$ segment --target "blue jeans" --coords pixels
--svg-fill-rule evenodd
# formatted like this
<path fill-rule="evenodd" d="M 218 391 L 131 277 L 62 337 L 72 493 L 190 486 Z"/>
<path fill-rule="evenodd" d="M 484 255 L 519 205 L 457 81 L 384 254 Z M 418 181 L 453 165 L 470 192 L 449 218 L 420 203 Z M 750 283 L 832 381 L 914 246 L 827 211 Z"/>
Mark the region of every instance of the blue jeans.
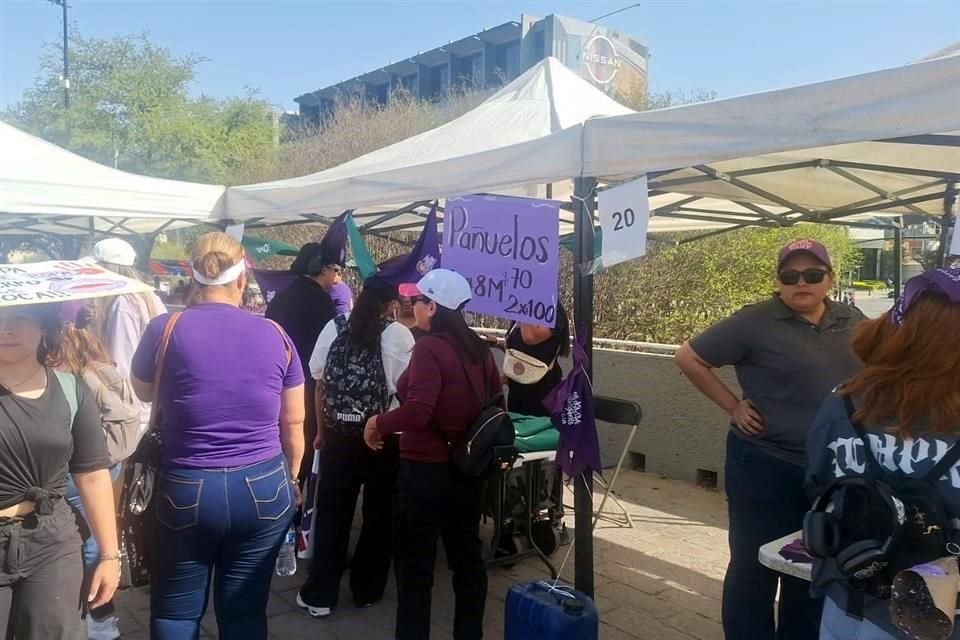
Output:
<path fill-rule="evenodd" d="M 289 469 L 282 455 L 265 461 L 237 468 L 204 469 L 170 468 L 159 471 L 155 499 L 158 535 L 154 536 L 151 571 L 151 639 L 156 640 L 194 640 L 199 637 L 200 621 L 205 612 L 212 576 L 215 608 L 220 637 L 232 640 L 263 640 L 267 638 L 266 606 L 276 558 L 295 511 Z"/>
<path fill-rule="evenodd" d="M 809 503 L 803 488 L 805 468 L 778 459 L 763 451 L 754 443 L 730 433 L 727 440 L 726 473 L 725 483 L 728 501 L 730 561 L 724 581 L 722 615 L 725 637 L 729 640 L 817 640 L 823 598 L 814 599 L 809 596 L 809 583 L 799 579 L 782 575 L 761 565 L 758 559 L 759 548 L 764 544 L 800 530 Z M 776 628 L 774 621 L 774 603 L 779 582 L 780 600 Z"/>

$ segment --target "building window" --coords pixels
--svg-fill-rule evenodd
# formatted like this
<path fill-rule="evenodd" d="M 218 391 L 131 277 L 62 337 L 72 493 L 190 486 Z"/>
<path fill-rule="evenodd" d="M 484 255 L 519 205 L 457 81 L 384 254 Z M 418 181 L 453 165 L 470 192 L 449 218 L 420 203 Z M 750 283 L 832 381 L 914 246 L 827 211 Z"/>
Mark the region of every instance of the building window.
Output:
<path fill-rule="evenodd" d="M 474 88 L 483 88 L 484 84 L 483 54 L 475 54 L 471 60 L 471 75 L 472 83 Z"/>
<path fill-rule="evenodd" d="M 534 33 L 534 38 L 533 53 L 535 62 L 545 59 L 545 36 L 543 30 L 539 30 Z"/>

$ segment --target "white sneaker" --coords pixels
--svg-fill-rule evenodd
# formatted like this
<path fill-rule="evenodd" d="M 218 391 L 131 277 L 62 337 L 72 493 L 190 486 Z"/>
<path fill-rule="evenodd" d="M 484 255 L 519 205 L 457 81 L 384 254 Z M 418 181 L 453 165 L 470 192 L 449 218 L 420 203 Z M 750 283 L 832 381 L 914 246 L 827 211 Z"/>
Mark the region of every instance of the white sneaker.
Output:
<path fill-rule="evenodd" d="M 316 618 L 321 618 L 330 616 L 332 612 L 331 608 L 325 607 L 313 607 L 304 602 L 298 592 L 296 599 L 296 603 L 298 607 L 305 609 L 310 616 Z"/>
<path fill-rule="evenodd" d="M 95 621 L 92 617 L 88 616 L 87 621 L 88 640 L 116 640 L 122 636 L 117 625 L 118 621 L 117 617 L 113 616 L 101 621 Z"/>

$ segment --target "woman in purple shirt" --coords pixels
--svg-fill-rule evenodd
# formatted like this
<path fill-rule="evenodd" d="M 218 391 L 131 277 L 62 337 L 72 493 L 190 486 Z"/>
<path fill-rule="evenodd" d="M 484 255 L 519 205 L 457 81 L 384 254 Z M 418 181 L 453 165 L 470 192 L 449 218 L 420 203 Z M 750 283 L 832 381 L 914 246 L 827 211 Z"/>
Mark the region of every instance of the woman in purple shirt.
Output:
<path fill-rule="evenodd" d="M 154 384 L 158 384 L 159 432 L 165 446 L 157 485 L 156 514 L 158 530 L 151 569 L 151 637 L 156 640 L 197 638 L 211 580 L 220 637 L 241 640 L 261 640 L 267 637 L 266 607 L 274 562 L 300 498 L 289 469 L 299 469 L 304 447 L 302 424 L 304 419 L 303 370 L 291 341 L 277 325 L 238 308 L 247 282 L 242 246 L 224 233 L 210 233 L 198 238 L 192 253 L 193 276 L 200 293 L 200 302 L 177 317 L 162 315 L 150 323 L 133 359 L 133 388 L 141 399 L 151 399 Z M 154 372 L 164 331 L 170 321 L 174 322 L 159 377 Z"/>

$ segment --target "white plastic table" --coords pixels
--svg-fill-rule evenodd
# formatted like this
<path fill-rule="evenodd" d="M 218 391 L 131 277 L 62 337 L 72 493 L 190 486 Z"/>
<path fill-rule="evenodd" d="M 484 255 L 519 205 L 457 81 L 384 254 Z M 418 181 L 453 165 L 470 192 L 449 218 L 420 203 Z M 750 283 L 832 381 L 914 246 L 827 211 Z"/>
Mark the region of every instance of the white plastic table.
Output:
<path fill-rule="evenodd" d="M 802 533 L 799 531 L 770 542 L 762 546 L 759 551 L 759 562 L 765 566 L 778 572 L 811 582 L 812 568 L 811 563 L 803 563 L 793 562 L 782 557 L 779 552 L 786 546 L 797 540 L 802 538 Z"/>

